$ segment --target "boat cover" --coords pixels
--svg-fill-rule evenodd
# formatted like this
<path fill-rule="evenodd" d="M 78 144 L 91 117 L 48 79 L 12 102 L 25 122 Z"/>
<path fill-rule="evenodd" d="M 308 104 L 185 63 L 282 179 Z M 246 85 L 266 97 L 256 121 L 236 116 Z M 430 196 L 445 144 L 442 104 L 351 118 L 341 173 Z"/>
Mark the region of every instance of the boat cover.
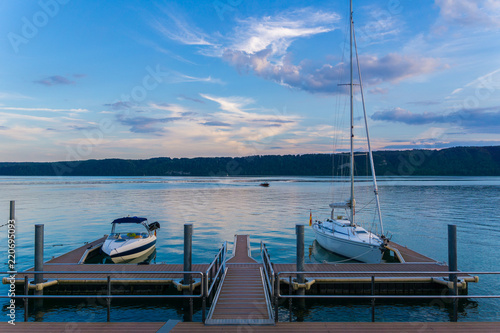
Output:
<path fill-rule="evenodd" d="M 134 216 L 135 217 L 125 217 L 114 220 L 112 223 L 140 223 L 147 220 L 146 218 Z"/>

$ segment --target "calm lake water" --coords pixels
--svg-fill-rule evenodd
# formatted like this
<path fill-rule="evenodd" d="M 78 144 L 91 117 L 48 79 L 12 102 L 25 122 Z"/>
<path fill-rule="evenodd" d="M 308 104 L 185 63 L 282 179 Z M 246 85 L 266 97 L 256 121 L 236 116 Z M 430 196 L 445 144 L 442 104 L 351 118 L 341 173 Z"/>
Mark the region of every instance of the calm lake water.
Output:
<path fill-rule="evenodd" d="M 193 223 L 193 263 L 210 263 L 223 241 L 228 241 L 230 250 L 235 234 L 250 234 L 253 257 L 259 260 L 259 242 L 266 243 L 274 262 L 295 263 L 295 224 L 308 224 L 310 209 L 314 218 L 321 219 L 329 215 L 328 205 L 338 192 L 329 177 L 216 178 L 210 177 L 0 177 L 0 215 L 6 224 L 9 216 L 9 200 L 15 200 L 17 224 L 16 243 L 17 270 L 33 267 L 34 224 L 45 224 L 45 261 L 109 233 L 111 220 L 125 216 L 143 216 L 162 225 L 158 235 L 156 263 L 183 263 L 183 223 Z M 439 261 L 447 262 L 447 224 L 456 224 L 458 231 L 458 267 L 464 271 L 500 271 L 500 177 L 383 177 L 378 180 L 385 231 L 392 235 L 392 240 Z M 376 309 L 376 321 L 449 321 L 449 308 L 438 302 L 424 300 L 412 302 L 380 302 Z M 112 303 L 111 321 L 165 321 L 169 319 L 182 319 L 182 311 L 175 302 L 154 302 L 140 303 L 131 300 Z M 305 321 L 370 321 L 369 303 L 353 302 L 312 301 L 302 315 Z M 68 301 L 45 301 L 44 321 L 106 321 L 106 308 L 100 302 L 72 300 Z M 500 321 L 500 300 L 470 299 L 460 307 L 459 321 Z M 366 226 L 370 227 L 374 219 L 371 198 L 371 183 L 366 179 L 356 183 L 358 218 L 369 222 Z M 470 284 L 469 295 L 500 294 L 500 277 L 480 276 L 479 283 Z M 315 234 L 306 227 L 306 261 L 313 262 L 343 260 L 313 246 Z M 7 230 L 5 226 L 0 228 L 4 236 L 0 240 L 0 251 L 7 261 Z M 288 320 L 288 312 L 283 307 L 279 320 Z M 3 313 L 7 313 L 8 299 L 2 299 Z M 23 321 L 22 306 L 17 309 L 18 321 Z M 272 185 L 268 188 L 257 186 L 264 180 Z M 7 295 L 7 286 L 2 284 L 0 292 Z M 198 310 L 194 320 L 200 320 L 201 316 Z"/>

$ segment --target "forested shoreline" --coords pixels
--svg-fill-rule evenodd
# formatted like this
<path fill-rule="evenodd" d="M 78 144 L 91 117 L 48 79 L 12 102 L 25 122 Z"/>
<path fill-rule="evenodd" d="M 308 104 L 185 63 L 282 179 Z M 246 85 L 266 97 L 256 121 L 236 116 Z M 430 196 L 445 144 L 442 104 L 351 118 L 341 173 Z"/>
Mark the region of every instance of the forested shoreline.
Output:
<path fill-rule="evenodd" d="M 214 157 L 176 158 L 162 157 L 146 159 L 113 159 L 47 162 L 0 162 L 0 175 L 7 176 L 327 176 L 340 173 L 347 168 L 347 154 L 303 154 L 301 155 L 259 155 L 243 157 Z M 438 150 L 424 150 L 380 151 L 374 152 L 374 162 L 377 175 L 422 176 L 500 176 L 500 146 L 490 146 L 488 147 L 457 147 Z M 370 171 L 366 153 L 355 153 L 355 170 L 357 175 L 368 175 Z"/>

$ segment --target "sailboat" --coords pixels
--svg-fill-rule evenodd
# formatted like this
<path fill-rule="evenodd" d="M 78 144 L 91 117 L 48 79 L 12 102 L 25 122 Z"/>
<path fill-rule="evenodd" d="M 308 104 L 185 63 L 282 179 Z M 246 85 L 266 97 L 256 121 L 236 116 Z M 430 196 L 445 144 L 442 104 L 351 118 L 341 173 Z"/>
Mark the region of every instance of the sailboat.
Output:
<path fill-rule="evenodd" d="M 317 242 L 325 249 L 347 258 L 367 263 L 380 263 L 388 241 L 384 234 L 378 191 L 370 142 L 360 69 L 359 64 L 354 30 L 352 4 L 351 0 L 350 5 L 350 110 L 350 152 L 349 156 L 350 178 L 350 198 L 342 202 L 335 202 L 330 204 L 331 212 L 330 218 L 323 221 L 315 221 L 314 223 L 310 220 Z M 353 85 L 359 85 L 363 107 L 368 150 L 377 212 L 380 225 L 380 235 L 371 232 L 360 226 L 355 218 L 356 211 L 354 193 L 354 135 L 353 131 L 354 127 L 353 120 Z M 359 78 L 358 84 L 353 84 L 353 44 L 356 51 L 356 59 Z"/>

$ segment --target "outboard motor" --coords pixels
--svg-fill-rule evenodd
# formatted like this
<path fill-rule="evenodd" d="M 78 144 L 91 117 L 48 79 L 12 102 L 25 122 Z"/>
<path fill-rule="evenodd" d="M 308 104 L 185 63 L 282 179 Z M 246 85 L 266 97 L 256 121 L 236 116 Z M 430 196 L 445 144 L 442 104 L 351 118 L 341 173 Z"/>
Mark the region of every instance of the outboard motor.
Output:
<path fill-rule="evenodd" d="M 152 231 L 153 231 L 160 228 L 160 224 L 157 222 L 152 222 L 152 223 L 148 225 L 149 230 Z"/>

